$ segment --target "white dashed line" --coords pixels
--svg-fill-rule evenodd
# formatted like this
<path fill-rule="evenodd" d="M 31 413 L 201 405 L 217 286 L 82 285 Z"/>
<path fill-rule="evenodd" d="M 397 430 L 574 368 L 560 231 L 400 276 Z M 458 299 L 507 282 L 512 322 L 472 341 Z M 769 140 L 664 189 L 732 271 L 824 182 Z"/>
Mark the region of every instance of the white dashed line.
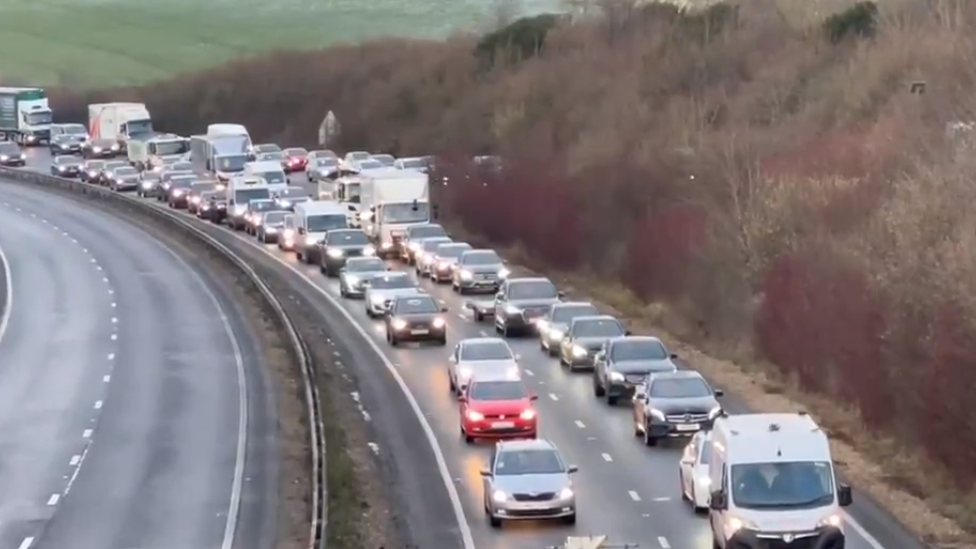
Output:
<path fill-rule="evenodd" d="M 549 393 L 550 400 L 557 401 L 559 400 L 559 397 L 553 393 Z"/>
<path fill-rule="evenodd" d="M 82 436 L 87 439 L 92 437 L 93 431 L 92 429 L 91 429 L 85 429 Z"/>
<path fill-rule="evenodd" d="M 574 422 L 577 427 L 581 429 L 583 429 L 585 428 L 585 424 L 581 421 L 579 420 L 575 420 Z"/>
<path fill-rule="evenodd" d="M 637 492 L 630 490 L 632 491 L 628 491 L 628 493 L 632 500 L 636 502 L 640 502 L 642 500 L 641 499 Z"/>
<path fill-rule="evenodd" d="M 112 323 L 116 323 L 118 322 L 118 318 L 116 317 L 112 317 L 111 321 Z"/>
<path fill-rule="evenodd" d="M 665 537 L 659 535 L 658 540 L 658 541 L 660 545 L 663 549 L 670 549 L 670 547 L 669 543 Z"/>
<path fill-rule="evenodd" d="M 60 499 L 60 494 L 52 494 L 48 500 L 46 505 L 52 506 L 56 505 Z"/>
<path fill-rule="evenodd" d="M 102 408 L 103 404 L 103 401 L 101 400 L 97 400 L 94 405 L 94 409 L 98 410 Z"/>
<path fill-rule="evenodd" d="M 82 248 L 83 252 L 87 254 L 88 252 L 89 254 L 89 250 L 86 248 Z"/>
<path fill-rule="evenodd" d="M 111 376 L 109 375 L 104 375 L 103 378 L 103 382 L 105 383 L 109 383 L 111 380 Z"/>
<path fill-rule="evenodd" d="M 80 461 L 81 457 L 80 455 L 73 455 L 69 462 L 70 467 L 71 466 L 77 466 Z"/>
<path fill-rule="evenodd" d="M 111 296 L 112 295 L 114 294 L 114 290 L 113 289 L 109 289 L 108 292 Z"/>
<path fill-rule="evenodd" d="M 613 460 L 611 456 L 607 453 L 602 453 L 601 456 L 606 462 L 612 462 Z"/>
<path fill-rule="evenodd" d="M 103 270 L 101 266 L 100 265 L 96 265 L 96 269 L 99 271 L 102 271 Z"/>
<path fill-rule="evenodd" d="M 108 283 L 109 283 L 109 281 L 107 277 L 103 277 L 103 282 Z"/>
<path fill-rule="evenodd" d="M 34 537 L 26 537 L 22 542 L 18 548 L 19 549 L 28 549 L 30 548 L 34 541 Z"/>
<path fill-rule="evenodd" d="M 664 497 L 657 497 L 653 498 L 653 501 L 658 502 L 664 502 L 671 501 L 671 498 L 667 496 L 662 496 Z"/>
<path fill-rule="evenodd" d="M 535 375 L 531 370 L 527 370 L 528 369 L 524 370 L 524 372 L 526 375 L 531 377 Z"/>
<path fill-rule="evenodd" d="M 94 264 L 96 263 L 96 260 L 93 258 L 92 259 L 91 257 L 90 262 Z"/>
<path fill-rule="evenodd" d="M 113 302 L 112 301 L 111 306 L 112 308 L 116 308 L 117 307 L 117 303 Z"/>
<path fill-rule="evenodd" d="M 464 314 L 458 313 L 458 318 L 466 322 L 467 318 Z"/>
<path fill-rule="evenodd" d="M 488 332 L 484 330 L 480 330 L 482 331 L 479 331 L 479 335 L 483 337 L 488 337 Z"/>
<path fill-rule="evenodd" d="M 111 336 L 111 340 L 115 341 L 118 338 L 117 334 L 112 334 Z"/>
<path fill-rule="evenodd" d="M 109 353 L 108 356 L 108 360 L 114 360 L 115 356 L 115 354 L 113 353 Z"/>

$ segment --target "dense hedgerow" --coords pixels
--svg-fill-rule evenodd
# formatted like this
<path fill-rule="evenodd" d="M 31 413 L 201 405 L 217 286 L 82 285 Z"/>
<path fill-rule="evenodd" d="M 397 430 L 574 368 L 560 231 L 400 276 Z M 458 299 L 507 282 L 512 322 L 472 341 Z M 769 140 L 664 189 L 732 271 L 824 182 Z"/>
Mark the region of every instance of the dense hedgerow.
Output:
<path fill-rule="evenodd" d="M 331 108 L 344 129 L 341 145 L 400 154 L 440 154 L 452 184 L 440 190 L 441 212 L 497 245 L 522 245 L 538 262 L 625 285 L 636 298 L 665 304 L 664 322 L 688 336 L 750 348 L 804 388 L 856 406 L 869 427 L 919 449 L 950 472 L 957 488 L 971 493 L 976 479 L 976 412 L 969 402 L 976 391 L 976 203 L 972 157 L 962 148 L 968 140 L 947 137 L 946 123 L 973 119 L 976 3 L 959 0 L 893 0 L 881 9 L 865 1 L 832 16 L 802 10 L 824 9 L 824 1 L 753 0 L 688 14 L 668 5 L 604 2 L 601 13 L 570 21 L 552 16 L 520 21 L 483 37 L 457 36 L 445 42 L 387 41 L 314 52 L 288 52 L 185 76 L 149 87 L 58 97 L 59 112 L 82 119 L 89 100 L 143 99 L 165 129 L 186 133 L 201 132 L 208 121 L 241 121 L 264 140 L 314 145 L 319 120 Z M 453 160 L 485 153 L 500 153 L 508 162 L 501 178 L 465 177 L 468 166 Z M 909 93 L 911 82 L 926 81 L 925 94 Z"/>

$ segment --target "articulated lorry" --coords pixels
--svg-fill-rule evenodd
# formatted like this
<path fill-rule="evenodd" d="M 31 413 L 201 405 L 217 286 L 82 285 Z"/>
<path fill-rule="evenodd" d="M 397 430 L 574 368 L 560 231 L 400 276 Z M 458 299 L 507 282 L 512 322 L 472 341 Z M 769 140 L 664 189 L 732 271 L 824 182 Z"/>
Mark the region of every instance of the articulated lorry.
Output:
<path fill-rule="evenodd" d="M 0 87 L 0 138 L 13 141 L 23 146 L 34 146 L 50 143 L 50 130 L 53 120 L 53 113 L 49 106 L 45 90 L 38 88 L 28 88 Z"/>
<path fill-rule="evenodd" d="M 190 150 L 190 139 L 173 134 L 160 134 L 144 139 L 130 139 L 128 146 L 128 159 L 133 166 L 140 170 L 160 171 L 167 161 L 184 157 Z"/>
<path fill-rule="evenodd" d="M 379 255 L 385 257 L 399 254 L 402 239 L 408 227 L 419 224 L 429 223 L 432 218 L 432 210 L 429 200 L 429 179 L 427 174 L 390 168 L 382 168 L 365 171 L 358 176 L 360 180 L 358 192 L 359 212 L 362 228 L 376 245 Z M 355 205 L 355 189 L 346 187 L 346 204 Z"/>
<path fill-rule="evenodd" d="M 89 133 L 92 139 L 115 139 L 119 144 L 122 151 L 126 151 L 130 140 L 145 140 L 155 135 L 150 114 L 144 103 L 106 103 L 104 104 L 92 104 L 88 105 L 89 117 Z"/>

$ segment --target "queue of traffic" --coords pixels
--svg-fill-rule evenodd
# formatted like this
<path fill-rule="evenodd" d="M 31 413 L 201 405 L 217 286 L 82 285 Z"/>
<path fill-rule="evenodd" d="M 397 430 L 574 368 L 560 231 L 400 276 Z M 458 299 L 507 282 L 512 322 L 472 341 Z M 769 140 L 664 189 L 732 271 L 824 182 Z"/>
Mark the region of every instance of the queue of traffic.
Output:
<path fill-rule="evenodd" d="M 284 251 L 338 282 L 342 299 L 360 301 L 367 316 L 377 322 L 392 348 L 415 344 L 448 345 L 446 309 L 424 285 L 449 285 L 464 301 L 474 320 L 494 327 L 494 335 L 463 339 L 444 353 L 450 390 L 457 402 L 458 429 L 466 444 L 493 443 L 497 446 L 482 473 L 484 511 L 492 527 L 501 527 L 505 521 L 551 519 L 573 524 L 577 517 L 577 496 L 572 478 L 577 472 L 553 442 L 539 439 L 538 395 L 530 391 L 510 338 L 535 337 L 540 354 L 550 358 L 568 375 L 590 375 L 593 398 L 605 406 L 628 405 L 635 439 L 650 447 L 676 440 L 685 445 L 676 475 L 684 498 L 695 511 L 708 515 L 716 548 L 757 549 L 768 547 L 843 549 L 845 537 L 839 508 L 851 504 L 851 489 L 837 481 L 826 434 L 805 414 L 728 414 L 721 404 L 723 393 L 687 366 L 657 337 L 632 334 L 619 319 L 602 313 L 590 302 L 569 299 L 549 278 L 518 276 L 497 251 L 454 240 L 436 220 L 437 212 L 428 202 L 427 157 L 403 159 L 357 151 L 345 155 L 265 144 L 252 145 L 244 127 L 223 124 L 189 140 L 166 134 L 110 153 L 96 155 L 90 138 L 79 149 L 59 149 L 50 168 L 52 175 L 71 177 L 162 203 Z M 314 189 L 288 181 L 293 173 L 302 173 Z M 5 144 L 0 145 L 0 160 L 20 155 Z M 117 158 L 131 152 L 141 160 Z"/>

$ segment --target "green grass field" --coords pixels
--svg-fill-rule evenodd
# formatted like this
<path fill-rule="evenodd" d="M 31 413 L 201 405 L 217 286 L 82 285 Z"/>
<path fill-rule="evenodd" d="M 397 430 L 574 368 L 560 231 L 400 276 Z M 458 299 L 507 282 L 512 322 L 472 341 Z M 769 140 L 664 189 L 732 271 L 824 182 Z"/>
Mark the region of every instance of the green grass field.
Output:
<path fill-rule="evenodd" d="M 472 28 L 488 19 L 493 0 L 50 0 L 0 0 L 0 81 L 32 85 L 62 85 L 92 87 L 139 83 L 164 78 L 178 72 L 202 68 L 233 58 L 279 49 L 313 49 L 341 42 L 354 42 L 385 36 L 444 37 L 454 29 Z M 521 0 L 529 12 L 550 0 Z"/>

